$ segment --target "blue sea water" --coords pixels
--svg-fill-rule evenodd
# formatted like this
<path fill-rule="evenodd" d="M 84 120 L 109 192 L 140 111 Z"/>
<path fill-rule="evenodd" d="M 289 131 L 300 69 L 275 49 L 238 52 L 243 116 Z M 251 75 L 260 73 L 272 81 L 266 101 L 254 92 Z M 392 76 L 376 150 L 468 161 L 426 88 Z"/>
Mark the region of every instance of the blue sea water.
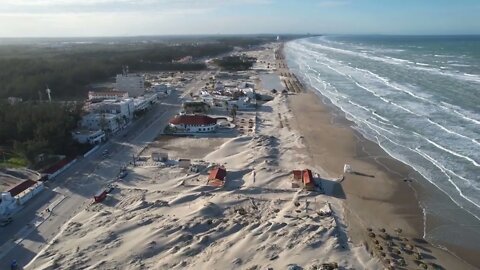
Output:
<path fill-rule="evenodd" d="M 306 83 L 344 112 L 347 118 L 355 123 L 355 128 L 367 138 L 377 143 L 390 155 L 412 167 L 437 188 L 449 196 L 455 204 L 463 209 L 477 221 L 480 221 L 480 36 L 323 36 L 296 40 L 287 43 L 285 47 L 286 58 L 290 68 Z M 432 202 L 425 207 L 426 211 L 439 212 L 448 206 Z"/>

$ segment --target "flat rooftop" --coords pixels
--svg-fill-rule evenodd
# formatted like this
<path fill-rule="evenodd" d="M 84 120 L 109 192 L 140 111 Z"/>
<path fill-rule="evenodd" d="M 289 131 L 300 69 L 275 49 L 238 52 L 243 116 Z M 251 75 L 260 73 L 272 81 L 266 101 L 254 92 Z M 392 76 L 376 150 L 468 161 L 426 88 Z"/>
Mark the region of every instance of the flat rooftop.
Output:
<path fill-rule="evenodd" d="M 39 176 L 29 171 L 28 171 L 21 169 L 7 169 L 1 168 L 0 171 L 0 192 L 7 192 L 13 188 L 19 185 L 23 182 L 27 180 L 38 180 Z"/>

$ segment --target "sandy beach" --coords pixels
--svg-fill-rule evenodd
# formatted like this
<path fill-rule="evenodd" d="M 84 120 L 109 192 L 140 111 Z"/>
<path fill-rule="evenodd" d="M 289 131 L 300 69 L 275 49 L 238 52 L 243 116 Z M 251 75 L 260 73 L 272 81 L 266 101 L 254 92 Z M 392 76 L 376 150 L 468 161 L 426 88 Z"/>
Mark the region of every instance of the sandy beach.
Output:
<path fill-rule="evenodd" d="M 391 159 L 376 145 L 363 139 L 349 127 L 350 123 L 322 103 L 319 96 L 292 83 L 289 94 L 273 93 L 268 89 L 257 89 L 258 93 L 272 96 L 272 100 L 261 104 L 256 111 L 245 112 L 239 111 L 234 122 L 236 129 L 213 134 L 192 136 L 160 136 L 141 153 L 146 162 L 128 167 L 128 175 L 115 183 L 113 190 L 103 203 L 91 204 L 62 227 L 59 233 L 26 269 L 306 269 L 418 269 L 422 263 L 430 269 L 437 264 L 446 269 L 474 269 L 461 260 L 420 240 L 423 233 L 423 215 L 408 181 L 402 181 L 413 174 L 408 167 Z M 314 176 L 315 187 L 311 191 L 293 186 L 292 170 L 310 169 Z M 223 187 L 210 186 L 207 180 L 211 169 L 223 166 L 227 172 Z M 293 80 L 281 58 L 277 63 L 278 70 L 260 71 L 279 75 L 282 80 Z M 273 45 L 255 54 L 273 61 L 278 45 Z M 148 159 L 155 152 L 168 152 L 168 160 L 160 164 Z M 352 165 L 353 173 L 344 174 L 343 168 L 346 163 Z M 250 131 L 245 133 L 238 127 L 248 122 Z M 188 159 L 188 166 L 180 164 L 181 159 Z M 402 259 L 406 266 L 399 265 Z"/>
<path fill-rule="evenodd" d="M 422 240 L 424 227 L 424 217 L 414 190 L 423 190 L 418 184 L 408 179 L 421 178 L 418 173 L 404 164 L 392 158 L 376 144 L 364 138 L 360 134 L 350 127 L 353 123 L 345 119 L 343 113 L 329 105 L 318 95 L 308 88 L 306 91 L 289 96 L 288 102 L 295 120 L 295 126 L 304 137 L 308 153 L 312 163 L 323 167 L 332 178 L 343 173 L 343 164 L 350 164 L 353 170 L 361 174 L 347 174 L 344 181 L 337 188 L 337 194 L 344 199 L 344 203 L 349 235 L 356 244 L 368 244 L 367 228 L 383 228 L 392 232 L 397 228 L 402 228 L 402 236 L 414 239 L 415 245 L 431 254 L 423 256 L 438 259 L 439 264 L 446 269 L 476 269 L 476 268 L 442 249 L 433 247 Z M 474 250 L 470 250 L 449 246 L 450 250 L 457 252 L 474 264 L 479 264 L 478 259 L 474 254 Z M 283 70 L 286 74 L 289 70 Z"/>

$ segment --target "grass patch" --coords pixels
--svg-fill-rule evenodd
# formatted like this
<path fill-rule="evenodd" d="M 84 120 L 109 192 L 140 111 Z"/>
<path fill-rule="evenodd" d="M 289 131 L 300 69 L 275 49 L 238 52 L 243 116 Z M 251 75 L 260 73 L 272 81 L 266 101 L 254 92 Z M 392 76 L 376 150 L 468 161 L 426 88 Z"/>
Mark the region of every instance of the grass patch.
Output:
<path fill-rule="evenodd" d="M 14 168 L 27 167 L 28 163 L 29 162 L 25 159 L 21 157 L 17 156 L 6 158 L 4 161 L 3 157 L 0 156 L 0 167 L 5 168 Z"/>

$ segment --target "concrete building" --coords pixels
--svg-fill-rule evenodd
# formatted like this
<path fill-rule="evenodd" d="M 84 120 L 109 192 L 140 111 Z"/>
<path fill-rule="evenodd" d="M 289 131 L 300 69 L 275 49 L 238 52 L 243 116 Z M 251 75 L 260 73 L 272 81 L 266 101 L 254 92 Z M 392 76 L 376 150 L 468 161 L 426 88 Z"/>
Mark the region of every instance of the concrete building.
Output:
<path fill-rule="evenodd" d="M 88 99 L 91 101 L 100 101 L 108 99 L 114 99 L 112 100 L 121 99 L 126 99 L 129 97 L 128 92 L 122 91 L 98 91 L 100 92 L 94 91 L 89 91 L 88 94 Z"/>
<path fill-rule="evenodd" d="M 117 100 L 109 99 L 111 100 L 105 100 L 99 103 L 93 104 L 91 105 L 92 111 L 98 113 L 102 113 L 115 114 L 119 116 L 125 123 L 129 121 L 133 118 L 133 114 L 135 110 L 135 106 L 134 99 L 128 98 L 127 99 Z"/>
<path fill-rule="evenodd" d="M 134 99 L 134 110 L 136 111 L 140 111 L 148 109 L 148 108 L 158 100 L 158 97 L 156 93 L 150 93 L 152 94 L 147 94 L 145 95 Z"/>
<path fill-rule="evenodd" d="M 177 132 L 196 133 L 202 133 L 215 132 L 217 125 L 217 119 L 204 115 L 177 115 L 169 121 L 169 125 Z"/>
<path fill-rule="evenodd" d="M 114 114 L 104 113 L 100 114 L 96 113 L 91 113 L 82 117 L 81 126 L 87 129 L 92 130 L 96 130 L 100 129 L 108 133 L 114 133 L 120 129 L 120 124 L 121 120 L 118 116 Z"/>
<path fill-rule="evenodd" d="M 89 130 L 83 129 L 72 132 L 72 135 L 73 139 L 80 143 L 85 144 L 90 144 L 95 145 L 93 144 L 98 144 L 106 140 L 106 137 L 105 132 L 99 129 L 97 130 Z"/>
<path fill-rule="evenodd" d="M 129 97 L 137 97 L 143 95 L 145 91 L 145 80 L 143 75 L 137 74 L 129 74 L 125 72 L 126 73 L 120 74 L 119 73 L 116 77 L 116 89 L 120 91 L 123 91 L 128 92 Z"/>

